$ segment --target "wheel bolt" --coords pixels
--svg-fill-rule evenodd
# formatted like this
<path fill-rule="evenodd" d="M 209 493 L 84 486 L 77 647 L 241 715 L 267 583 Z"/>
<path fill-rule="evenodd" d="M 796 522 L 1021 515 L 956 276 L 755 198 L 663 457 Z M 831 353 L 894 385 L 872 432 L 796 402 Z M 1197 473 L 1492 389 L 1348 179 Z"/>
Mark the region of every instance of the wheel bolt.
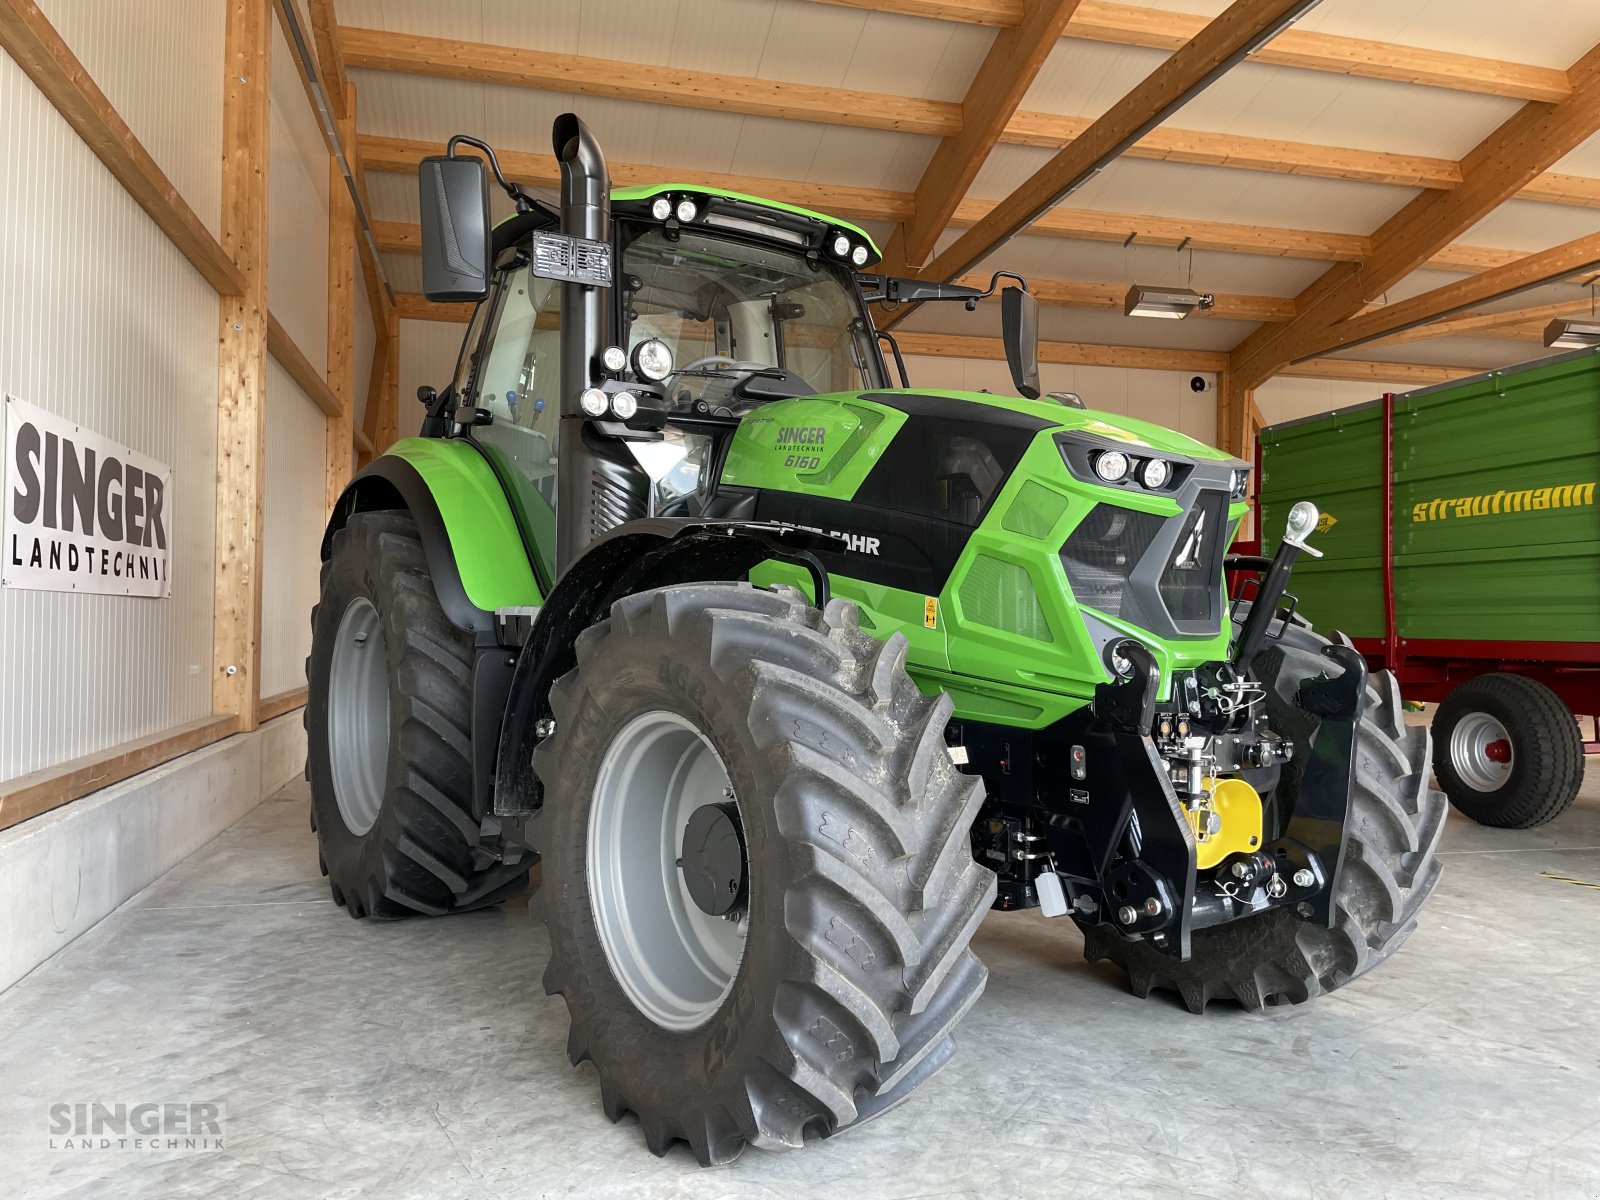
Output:
<path fill-rule="evenodd" d="M 1315 875 L 1310 869 L 1302 868 L 1293 873 L 1293 883 L 1298 887 L 1304 888 L 1313 886 L 1315 882 Z"/>
<path fill-rule="evenodd" d="M 1138 914 L 1135 908 L 1130 905 L 1124 905 L 1118 911 L 1118 917 L 1122 924 L 1127 925 L 1133 924 L 1137 919 Z"/>

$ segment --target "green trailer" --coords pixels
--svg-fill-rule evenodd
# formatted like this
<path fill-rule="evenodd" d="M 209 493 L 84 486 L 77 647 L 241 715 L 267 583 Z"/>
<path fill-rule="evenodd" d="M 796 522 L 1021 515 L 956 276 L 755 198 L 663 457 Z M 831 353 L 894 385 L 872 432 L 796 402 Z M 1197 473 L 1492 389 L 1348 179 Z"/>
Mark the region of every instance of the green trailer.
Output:
<path fill-rule="evenodd" d="M 1441 785 L 1459 810 L 1486 824 L 1525 828 L 1554 818 L 1571 803 L 1581 782 L 1585 753 L 1600 752 L 1600 723 L 1586 744 L 1574 715 L 1597 721 L 1600 705 L 1600 350 L 1585 350 L 1263 429 L 1259 443 L 1261 528 L 1274 531 L 1293 502 L 1312 495 L 1324 508 L 1318 537 L 1324 558 L 1300 561 L 1293 586 L 1302 613 L 1318 626 L 1340 628 L 1373 666 L 1395 672 L 1408 699 L 1440 702 L 1434 722 L 1434 763 Z"/>

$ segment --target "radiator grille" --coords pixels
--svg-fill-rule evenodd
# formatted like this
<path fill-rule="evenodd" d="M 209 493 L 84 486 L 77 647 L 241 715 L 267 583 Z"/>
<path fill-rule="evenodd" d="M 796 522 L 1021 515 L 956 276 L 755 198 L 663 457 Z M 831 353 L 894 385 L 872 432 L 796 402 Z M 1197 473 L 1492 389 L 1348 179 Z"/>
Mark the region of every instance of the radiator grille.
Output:
<path fill-rule="evenodd" d="M 1061 554 L 1073 592 L 1080 604 L 1118 618 L 1141 623 L 1137 603 L 1129 584 L 1132 573 L 1165 523 L 1165 518 L 1103 503 L 1092 510 L 1067 539 Z"/>

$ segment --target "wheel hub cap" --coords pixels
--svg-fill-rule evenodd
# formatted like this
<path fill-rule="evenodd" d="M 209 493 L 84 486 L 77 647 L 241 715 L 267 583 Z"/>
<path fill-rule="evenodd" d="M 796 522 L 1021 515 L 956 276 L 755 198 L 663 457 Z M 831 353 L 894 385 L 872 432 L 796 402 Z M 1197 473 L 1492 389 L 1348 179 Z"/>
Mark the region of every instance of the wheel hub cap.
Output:
<path fill-rule="evenodd" d="M 690 817 L 685 830 L 682 856 L 678 862 L 686 889 L 702 912 L 719 917 L 742 905 L 746 884 L 746 864 L 742 837 L 738 826 L 736 806 L 729 804 L 710 804 L 697 809 Z"/>

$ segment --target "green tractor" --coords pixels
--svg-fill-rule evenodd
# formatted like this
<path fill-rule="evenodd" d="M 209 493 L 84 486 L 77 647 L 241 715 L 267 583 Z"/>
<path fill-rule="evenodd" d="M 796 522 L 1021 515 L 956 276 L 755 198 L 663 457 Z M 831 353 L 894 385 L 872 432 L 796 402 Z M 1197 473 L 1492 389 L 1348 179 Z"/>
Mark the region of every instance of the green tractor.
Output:
<path fill-rule="evenodd" d="M 562 181 L 558 208 L 505 181 L 488 146 L 462 137 L 420 168 L 425 290 L 432 299 L 477 304 L 450 385 L 422 391 L 422 427 L 356 476 L 330 518 L 307 677 L 312 822 L 334 899 L 356 917 L 389 918 L 476 910 L 522 892 L 540 863 L 534 907 L 549 931 L 546 990 L 566 998 L 572 1063 L 592 1062 L 608 1117 L 634 1112 L 654 1153 L 683 1139 L 703 1164 L 841 1132 L 898 1104 L 953 1054 L 952 1028 L 980 995 L 987 973 L 968 946 L 987 909 L 1033 908 L 1077 923 L 1089 958 L 1120 964 L 1137 994 L 1168 988 L 1197 1012 L 1219 997 L 1250 1007 L 1304 1001 L 1356 979 L 1400 945 L 1436 881 L 1445 801 L 1429 787 L 1427 731 L 1405 726 L 1395 681 L 1296 619 L 1284 585 L 1317 512 L 1302 504 L 1274 560 L 1231 561 L 1225 551 L 1246 508 L 1248 465 L 1157 426 L 1038 396 L 1036 311 L 1024 285 L 979 289 L 870 275 L 879 253 L 860 228 L 820 213 L 688 183 L 612 190 L 602 153 L 570 114 L 553 128 Z M 892 386 L 870 302 L 979 301 L 998 290 L 1012 378 L 1021 397 L 913 390 Z M 1256 573 L 1254 600 L 1229 607 L 1224 566 Z M 490 228 L 489 168 L 517 211 Z"/>

